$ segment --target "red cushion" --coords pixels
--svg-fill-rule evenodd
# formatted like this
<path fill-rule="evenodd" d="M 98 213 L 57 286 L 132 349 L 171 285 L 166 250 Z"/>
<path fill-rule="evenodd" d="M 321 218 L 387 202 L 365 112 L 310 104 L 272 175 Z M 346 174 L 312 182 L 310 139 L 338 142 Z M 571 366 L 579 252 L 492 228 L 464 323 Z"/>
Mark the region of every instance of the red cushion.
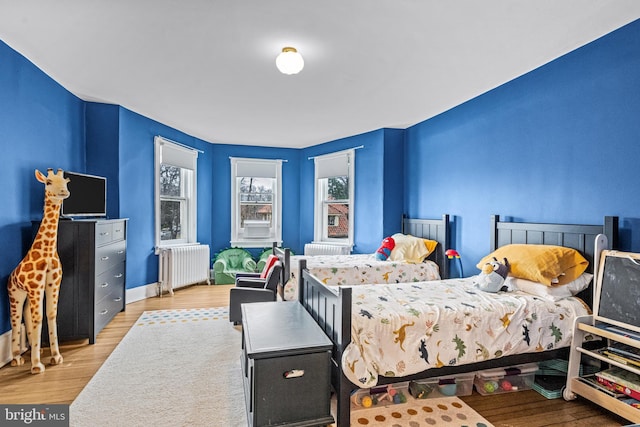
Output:
<path fill-rule="evenodd" d="M 278 259 L 278 257 L 272 254 L 273 255 L 269 255 L 267 259 L 264 267 L 260 275 L 260 278 L 266 278 L 267 275 L 272 266 L 273 266 Z"/>

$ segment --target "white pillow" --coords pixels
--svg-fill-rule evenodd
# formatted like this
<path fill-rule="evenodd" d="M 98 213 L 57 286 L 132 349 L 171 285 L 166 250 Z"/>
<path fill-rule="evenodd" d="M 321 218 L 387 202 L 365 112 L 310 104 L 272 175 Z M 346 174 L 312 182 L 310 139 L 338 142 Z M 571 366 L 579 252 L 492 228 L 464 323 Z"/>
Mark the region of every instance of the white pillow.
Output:
<path fill-rule="evenodd" d="M 411 235 L 407 235 L 400 233 L 398 233 L 391 236 L 395 242 L 395 248 L 392 250 L 388 259 L 390 261 L 401 261 L 411 263 L 421 263 L 430 254 L 423 239 Z"/>
<path fill-rule="evenodd" d="M 505 285 L 515 289 L 553 301 L 558 301 L 565 298 L 576 295 L 580 292 L 588 287 L 593 277 L 593 274 L 588 273 L 584 273 L 575 280 L 564 285 L 556 285 L 548 286 L 543 284 L 530 281 L 525 279 L 508 276 L 505 281 Z"/>

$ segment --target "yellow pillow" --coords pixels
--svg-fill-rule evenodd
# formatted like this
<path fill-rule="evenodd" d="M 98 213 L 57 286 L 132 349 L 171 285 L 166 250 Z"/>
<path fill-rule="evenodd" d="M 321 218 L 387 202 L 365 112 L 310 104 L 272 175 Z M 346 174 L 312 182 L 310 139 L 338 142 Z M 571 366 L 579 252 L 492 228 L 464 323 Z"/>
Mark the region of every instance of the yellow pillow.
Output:
<path fill-rule="evenodd" d="M 436 249 L 438 242 L 433 240 L 425 239 L 423 239 L 423 240 L 428 252 L 427 255 L 428 256 Z"/>
<path fill-rule="evenodd" d="M 411 263 L 420 263 L 433 251 L 438 242 L 398 233 L 391 236 L 395 242 L 395 246 L 388 259 L 390 261 L 401 261 Z"/>
<path fill-rule="evenodd" d="M 512 244 L 501 247 L 481 260 L 477 265 L 479 269 L 494 257 L 501 261 L 505 257 L 510 263 L 510 275 L 540 283 L 548 286 L 555 285 L 561 285 L 571 282 L 579 277 L 588 268 L 588 262 L 577 250 L 560 246 L 524 244 Z"/>

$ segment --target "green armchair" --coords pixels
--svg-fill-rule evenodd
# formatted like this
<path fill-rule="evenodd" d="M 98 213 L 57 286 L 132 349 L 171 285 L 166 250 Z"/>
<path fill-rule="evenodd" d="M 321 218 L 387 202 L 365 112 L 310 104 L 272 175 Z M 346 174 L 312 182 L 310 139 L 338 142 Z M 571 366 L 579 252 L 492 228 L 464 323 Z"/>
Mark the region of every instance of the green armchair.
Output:
<path fill-rule="evenodd" d="M 247 250 L 240 248 L 232 248 L 221 251 L 215 258 L 213 266 L 214 272 L 214 284 L 234 284 L 235 282 L 236 273 L 242 273 L 255 272 L 257 266 L 251 255 Z"/>

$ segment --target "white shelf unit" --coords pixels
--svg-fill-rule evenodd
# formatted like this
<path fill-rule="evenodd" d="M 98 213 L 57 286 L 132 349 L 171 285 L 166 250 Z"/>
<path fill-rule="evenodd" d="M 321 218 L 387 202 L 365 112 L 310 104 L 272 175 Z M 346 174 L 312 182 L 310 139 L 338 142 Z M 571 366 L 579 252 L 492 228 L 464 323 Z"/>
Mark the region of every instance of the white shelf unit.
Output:
<path fill-rule="evenodd" d="M 593 326 L 593 316 L 583 316 L 576 318 L 568 367 L 567 384 L 563 394 L 564 400 L 573 400 L 579 395 L 635 423 L 640 423 L 640 409 L 631 406 L 581 381 L 579 374 L 580 365 L 583 355 L 595 359 L 640 375 L 640 369 L 619 362 L 593 351 L 583 348 L 584 337 L 589 334 L 601 337 L 605 340 L 626 344 L 636 348 L 640 348 L 640 341 L 608 330 Z"/>

